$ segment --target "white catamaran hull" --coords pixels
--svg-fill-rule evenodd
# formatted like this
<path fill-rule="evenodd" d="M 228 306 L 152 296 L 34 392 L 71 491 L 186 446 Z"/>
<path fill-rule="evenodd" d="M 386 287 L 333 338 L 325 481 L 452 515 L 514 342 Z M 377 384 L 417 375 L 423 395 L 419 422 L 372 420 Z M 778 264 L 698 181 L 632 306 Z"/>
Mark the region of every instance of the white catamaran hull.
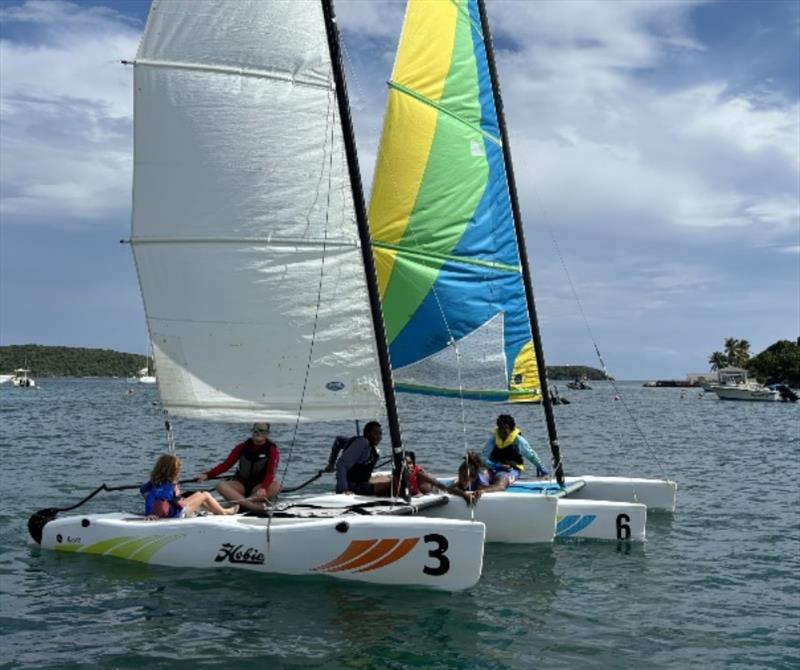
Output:
<path fill-rule="evenodd" d="M 553 480 L 517 481 L 505 492 L 488 493 L 483 495 L 475 509 L 475 518 L 487 524 L 487 542 L 538 542 L 551 541 L 545 537 L 545 526 L 551 522 L 545 515 L 546 505 L 556 502 L 557 506 L 554 536 L 558 538 L 574 538 L 645 541 L 646 535 L 647 509 L 671 511 L 675 509 L 676 485 L 673 481 L 636 478 L 588 476 L 566 477 L 563 491 Z M 451 516 L 455 499 L 448 507 L 425 510 L 425 514 L 462 518 Z M 520 519 L 524 519 L 526 524 L 535 524 L 538 531 L 536 535 L 523 536 L 525 525 L 520 529 Z M 452 479 L 440 478 L 443 482 L 452 483 Z M 537 521 L 530 521 L 529 515 L 535 516 Z M 526 506 L 525 497 L 530 500 Z"/>
<path fill-rule="evenodd" d="M 583 475 L 565 477 L 565 485 L 568 492 L 566 497 L 572 500 L 600 500 L 618 502 L 640 503 L 644 505 L 651 511 L 655 510 L 671 512 L 675 512 L 677 484 L 670 480 L 606 476 Z M 584 482 L 582 486 L 577 486 L 580 482 Z"/>
<path fill-rule="evenodd" d="M 560 539 L 573 538 L 583 538 L 588 539 L 645 541 L 646 534 L 647 506 L 637 503 L 617 502 L 602 500 L 580 500 L 561 497 L 558 501 L 558 514 L 556 530 L 556 537 Z"/>
<path fill-rule="evenodd" d="M 269 573 L 304 576 L 319 575 L 378 584 L 421 586 L 438 590 L 455 591 L 472 587 L 481 575 L 485 524 L 459 521 L 383 516 L 353 516 L 323 519 L 275 518 L 271 520 L 238 515 L 150 521 L 136 515 L 113 513 L 63 517 L 49 522 L 44 526 L 41 546 L 63 552 L 101 555 L 166 566 L 198 568 L 237 568 Z"/>
<path fill-rule="evenodd" d="M 557 511 L 557 498 L 545 495 L 533 496 L 526 493 L 498 492 L 485 495 L 471 510 L 461 498 L 447 494 L 441 494 L 449 499 L 446 505 L 425 506 L 426 499 L 440 499 L 442 495 L 417 496 L 411 499 L 419 508 L 418 515 L 431 518 L 469 521 L 473 519 L 486 525 L 486 542 L 521 543 L 541 543 L 552 542 L 555 534 Z M 317 505 L 321 507 L 333 507 L 346 505 L 373 504 L 380 500 L 390 504 L 389 499 L 361 496 L 335 494 L 301 498 L 304 504 Z M 292 499 L 282 499 L 283 503 Z"/>

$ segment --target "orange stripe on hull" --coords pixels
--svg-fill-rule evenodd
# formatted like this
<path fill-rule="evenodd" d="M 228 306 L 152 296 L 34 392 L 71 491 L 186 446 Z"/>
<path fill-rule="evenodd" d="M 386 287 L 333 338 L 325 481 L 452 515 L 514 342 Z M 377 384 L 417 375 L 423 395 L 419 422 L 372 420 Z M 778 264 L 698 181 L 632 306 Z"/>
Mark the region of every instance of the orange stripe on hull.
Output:
<path fill-rule="evenodd" d="M 313 569 L 313 571 L 326 571 L 344 563 L 348 562 L 362 554 L 376 544 L 378 540 L 355 540 L 350 543 L 345 551 L 336 558 L 324 564 Z"/>
<path fill-rule="evenodd" d="M 364 572 L 378 569 L 395 562 L 403 557 L 411 551 L 419 542 L 419 538 L 409 538 L 404 540 L 393 550 L 382 559 L 357 571 L 358 572 Z"/>
<path fill-rule="evenodd" d="M 362 555 L 346 563 L 342 563 L 335 567 L 328 570 L 330 572 L 334 572 L 348 570 L 353 570 L 372 563 L 384 557 L 387 553 L 391 551 L 400 543 L 400 539 L 382 539 L 368 551 Z"/>

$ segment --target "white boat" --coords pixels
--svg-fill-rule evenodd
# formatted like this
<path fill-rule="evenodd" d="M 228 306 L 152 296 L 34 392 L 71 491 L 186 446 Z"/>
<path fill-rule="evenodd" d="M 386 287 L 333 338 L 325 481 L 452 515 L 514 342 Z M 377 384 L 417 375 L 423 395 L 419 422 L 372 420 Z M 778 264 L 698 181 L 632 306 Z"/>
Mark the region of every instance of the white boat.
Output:
<path fill-rule="evenodd" d="M 525 513 L 511 507 L 536 501 L 529 514 L 551 514 L 556 499 L 555 536 L 644 540 L 646 533 L 647 500 L 674 511 L 676 486 L 671 480 L 581 476 L 571 485 L 564 476 L 552 403 L 544 374 L 545 362 L 537 321 L 514 177 L 486 11 L 482 0 L 455 2 L 409 1 L 389 87 L 388 100 L 368 215 L 395 382 L 399 391 L 471 400 L 518 402 L 520 415 L 535 401 L 543 405 L 556 477 L 548 483 L 532 482 L 483 496 L 475 509 L 476 518 L 487 523 L 487 541 L 530 541 L 513 530 Z M 449 516 L 464 507 L 461 502 L 421 513 Z M 486 437 L 480 434 L 471 449 L 479 452 Z M 416 454 L 424 463 L 425 455 L 421 445 Z M 547 534 L 538 541 L 553 539 Z"/>
<path fill-rule="evenodd" d="M 157 378 L 155 375 L 151 374 L 149 368 L 145 367 L 138 371 L 136 378 L 136 382 L 144 384 L 153 384 L 157 383 Z"/>
<path fill-rule="evenodd" d="M 396 463 L 402 463 L 402 449 L 336 27 L 331 2 L 178 0 L 153 1 L 134 67 L 134 168 L 132 244 L 158 377 L 162 406 L 169 415 L 210 421 L 291 423 L 376 418 L 386 413 Z M 149 521 L 132 514 L 88 514 L 54 519 L 57 509 L 39 511 L 29 522 L 30 534 L 46 548 L 79 554 L 90 553 L 177 567 L 234 567 L 288 575 L 321 575 L 348 580 L 459 591 L 476 583 L 481 575 L 485 527 L 482 522 L 402 516 L 419 505 L 372 506 L 368 517 L 358 513 L 340 495 L 338 504 L 321 510 L 294 505 L 275 511 L 269 520 L 238 516 Z"/>
<path fill-rule="evenodd" d="M 31 370 L 27 368 L 19 368 L 14 370 L 14 374 L 11 378 L 11 382 L 15 387 L 26 388 L 32 388 L 36 387 L 36 383 L 31 374 Z"/>
<path fill-rule="evenodd" d="M 2 384 L 6 383 L 10 381 L 14 378 L 14 374 L 2 374 L 4 375 L 0 375 L 0 384 Z"/>
<path fill-rule="evenodd" d="M 711 387 L 713 391 L 721 400 L 765 401 L 773 402 L 781 400 L 780 392 L 753 382 L 748 382 L 740 384 L 722 384 Z"/>
<path fill-rule="evenodd" d="M 781 399 L 780 391 L 766 387 L 748 379 L 746 371 L 738 368 L 725 368 L 719 371 L 719 383 L 710 385 L 710 389 L 722 400 L 763 401 L 773 402 Z"/>

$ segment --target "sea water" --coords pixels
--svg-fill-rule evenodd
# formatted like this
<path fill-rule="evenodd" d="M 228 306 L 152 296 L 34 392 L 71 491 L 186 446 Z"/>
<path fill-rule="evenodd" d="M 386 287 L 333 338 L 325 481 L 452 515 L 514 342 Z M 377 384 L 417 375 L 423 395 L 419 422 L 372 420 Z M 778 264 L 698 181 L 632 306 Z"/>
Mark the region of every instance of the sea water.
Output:
<path fill-rule="evenodd" d="M 483 576 L 475 588 L 455 595 L 401 587 L 376 587 L 322 577 L 292 578 L 237 571 L 187 570 L 146 565 L 102 557 L 66 555 L 42 550 L 27 541 L 26 522 L 33 510 L 75 503 L 100 484 L 116 485 L 141 483 L 165 445 L 164 421 L 156 388 L 120 380 L 41 380 L 37 390 L 0 386 L 0 442 L 2 489 L 0 504 L 0 615 L 2 619 L 0 668 L 235 668 L 800 668 L 800 525 L 798 499 L 800 468 L 800 404 L 725 402 L 691 389 L 645 389 L 638 383 L 595 383 L 590 391 L 562 391 L 572 404 L 555 407 L 566 472 L 673 478 L 679 484 L 676 513 L 650 512 L 645 543 L 567 540 L 536 546 L 487 544 Z M 485 404 L 400 395 L 404 440 L 423 466 L 435 472 L 453 472 L 465 448 L 479 449 L 490 433 L 496 414 L 510 412 L 541 457 L 549 461 L 541 407 Z M 333 436 L 355 431 L 352 422 L 309 426 L 275 425 L 272 436 L 282 449 L 281 475 L 287 487 L 303 482 L 324 466 Z M 248 433 L 247 426 L 173 420 L 186 477 L 217 464 Z M 80 511 L 140 510 L 141 502 L 133 491 L 98 495 Z M 310 493 L 331 490 L 334 476 L 326 475 L 304 489 Z"/>

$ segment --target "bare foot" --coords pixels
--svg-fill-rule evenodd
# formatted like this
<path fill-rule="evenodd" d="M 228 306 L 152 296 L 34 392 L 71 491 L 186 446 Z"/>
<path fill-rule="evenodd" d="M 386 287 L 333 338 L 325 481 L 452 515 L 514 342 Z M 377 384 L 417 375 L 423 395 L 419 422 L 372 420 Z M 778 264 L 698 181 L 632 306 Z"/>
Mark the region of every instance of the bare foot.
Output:
<path fill-rule="evenodd" d="M 240 505 L 236 504 L 226 509 L 225 508 L 224 514 L 226 515 L 230 515 L 235 514 L 239 512 L 239 506 Z"/>

